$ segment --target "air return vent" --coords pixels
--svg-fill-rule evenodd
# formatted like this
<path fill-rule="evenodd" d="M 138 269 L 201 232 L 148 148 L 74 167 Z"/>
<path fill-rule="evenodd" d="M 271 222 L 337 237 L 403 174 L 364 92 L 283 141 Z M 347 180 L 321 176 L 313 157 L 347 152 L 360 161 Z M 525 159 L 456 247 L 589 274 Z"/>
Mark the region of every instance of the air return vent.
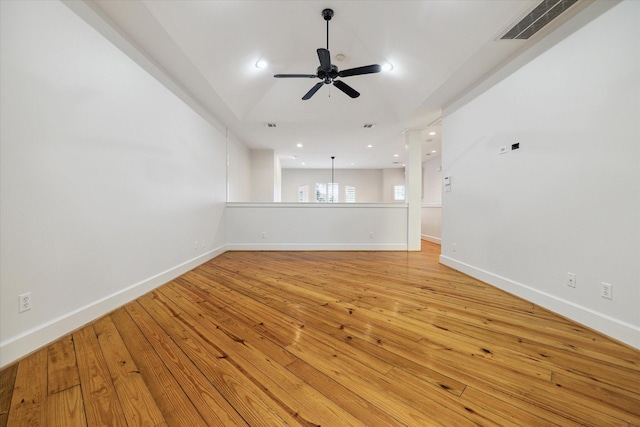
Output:
<path fill-rule="evenodd" d="M 528 39 L 577 2 L 579 0 L 544 0 L 519 22 L 504 35 L 500 39 Z"/>

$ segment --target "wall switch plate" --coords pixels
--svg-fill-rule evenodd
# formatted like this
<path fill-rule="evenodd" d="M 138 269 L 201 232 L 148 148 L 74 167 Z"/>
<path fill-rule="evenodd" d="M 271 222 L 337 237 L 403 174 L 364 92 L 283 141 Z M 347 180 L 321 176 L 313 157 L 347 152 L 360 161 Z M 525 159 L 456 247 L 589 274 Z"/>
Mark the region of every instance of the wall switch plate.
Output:
<path fill-rule="evenodd" d="M 29 292 L 19 295 L 19 313 L 30 310 L 31 308 L 31 292 Z"/>
<path fill-rule="evenodd" d="M 576 275 L 573 273 L 568 272 L 567 284 L 568 286 L 574 288 L 576 287 Z"/>
<path fill-rule="evenodd" d="M 608 299 L 611 300 L 612 298 L 612 285 L 604 282 L 602 282 L 601 294 L 602 298 Z"/>

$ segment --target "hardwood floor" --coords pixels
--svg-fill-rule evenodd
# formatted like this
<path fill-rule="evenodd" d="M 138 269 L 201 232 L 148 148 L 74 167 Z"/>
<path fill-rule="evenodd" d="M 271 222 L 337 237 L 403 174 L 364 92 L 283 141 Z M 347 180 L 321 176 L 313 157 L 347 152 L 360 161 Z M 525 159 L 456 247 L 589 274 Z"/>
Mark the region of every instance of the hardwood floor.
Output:
<path fill-rule="evenodd" d="M 0 426 L 245 426 L 350 426 L 463 426 L 467 425 L 574 426 L 640 426 L 640 353 L 532 304 L 438 264 L 439 246 L 423 242 L 423 252 L 228 252 L 26 358 L 0 372 Z"/>

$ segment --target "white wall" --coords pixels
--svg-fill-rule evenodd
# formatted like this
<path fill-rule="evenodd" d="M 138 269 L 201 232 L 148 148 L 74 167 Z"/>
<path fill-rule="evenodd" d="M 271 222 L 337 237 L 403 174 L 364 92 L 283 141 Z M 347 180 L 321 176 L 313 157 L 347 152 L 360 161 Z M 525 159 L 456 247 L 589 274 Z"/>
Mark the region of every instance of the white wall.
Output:
<path fill-rule="evenodd" d="M 251 168 L 251 197 L 250 201 L 259 202 L 274 202 L 274 197 L 273 190 L 275 177 L 274 160 L 274 150 L 250 150 Z"/>
<path fill-rule="evenodd" d="M 0 65 L 0 186 L 0 367 L 5 365 L 212 257 L 225 243 L 223 215 L 226 194 L 225 167 L 225 135 L 190 109 L 178 98 L 62 3 L 50 1 L 1 2 Z M 32 292 L 32 310 L 18 314 L 18 294 Z"/>
<path fill-rule="evenodd" d="M 442 262 L 482 279 L 636 347 L 640 347 L 640 161 L 640 2 L 625 0 L 565 38 L 562 27 L 544 46 L 549 49 L 459 109 L 445 112 L 443 123 L 443 174 L 452 176 L 452 192 L 443 194 Z M 606 300 L 600 296 L 601 282 L 613 283 L 613 300 Z M 499 156 L 498 148 L 520 142 L 520 149 Z M 577 274 L 577 288 L 566 286 L 568 271 Z"/>
<path fill-rule="evenodd" d="M 404 203 L 404 201 L 394 201 L 394 186 L 399 185 L 405 185 L 405 172 L 404 168 L 391 168 L 382 170 L 383 178 L 383 188 L 382 201 L 386 203 Z"/>
<path fill-rule="evenodd" d="M 440 156 L 425 161 L 422 165 L 423 171 L 423 193 L 421 215 L 421 235 L 422 239 L 436 243 L 441 243 L 442 193 L 442 175 L 441 168 L 442 160 Z"/>
<path fill-rule="evenodd" d="M 241 201 L 264 202 L 279 202 L 281 195 L 281 168 L 279 159 L 273 150 L 250 150 L 251 178 L 251 199 Z"/>
<path fill-rule="evenodd" d="M 379 169 L 334 169 L 334 176 L 335 182 L 339 184 L 339 202 L 345 202 L 345 189 L 347 185 L 356 187 L 356 203 L 374 203 L 382 201 L 382 171 Z M 297 202 L 297 193 L 300 186 L 307 185 L 309 189 L 309 202 L 315 201 L 315 187 L 316 183 L 327 183 L 331 182 L 331 169 L 282 169 L 282 202 Z"/>
<path fill-rule="evenodd" d="M 261 203 L 241 203 L 235 204 L 229 203 L 226 210 L 227 240 L 229 250 L 407 250 L 407 204 L 351 204 Z"/>
<path fill-rule="evenodd" d="M 228 190 L 227 201 L 234 202 L 251 201 L 251 174 L 247 172 L 251 170 L 251 157 L 249 148 L 235 137 L 232 133 L 229 133 L 227 144 L 227 151 L 228 155 L 227 168 Z"/>

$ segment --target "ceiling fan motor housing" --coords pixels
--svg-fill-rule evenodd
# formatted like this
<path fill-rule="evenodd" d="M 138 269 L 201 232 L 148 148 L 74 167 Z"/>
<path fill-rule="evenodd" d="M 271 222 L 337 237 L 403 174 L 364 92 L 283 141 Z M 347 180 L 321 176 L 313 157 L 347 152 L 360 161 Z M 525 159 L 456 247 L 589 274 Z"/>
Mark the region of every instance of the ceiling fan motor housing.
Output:
<path fill-rule="evenodd" d="M 324 18 L 324 20 L 329 21 L 333 17 L 334 13 L 332 9 L 327 8 L 322 11 L 322 15 Z"/>
<path fill-rule="evenodd" d="M 332 70 L 328 71 L 323 70 L 321 66 L 317 68 L 317 76 L 324 81 L 325 84 L 330 84 L 337 76 L 338 78 L 339 71 L 336 65 L 331 65 L 331 69 Z"/>

